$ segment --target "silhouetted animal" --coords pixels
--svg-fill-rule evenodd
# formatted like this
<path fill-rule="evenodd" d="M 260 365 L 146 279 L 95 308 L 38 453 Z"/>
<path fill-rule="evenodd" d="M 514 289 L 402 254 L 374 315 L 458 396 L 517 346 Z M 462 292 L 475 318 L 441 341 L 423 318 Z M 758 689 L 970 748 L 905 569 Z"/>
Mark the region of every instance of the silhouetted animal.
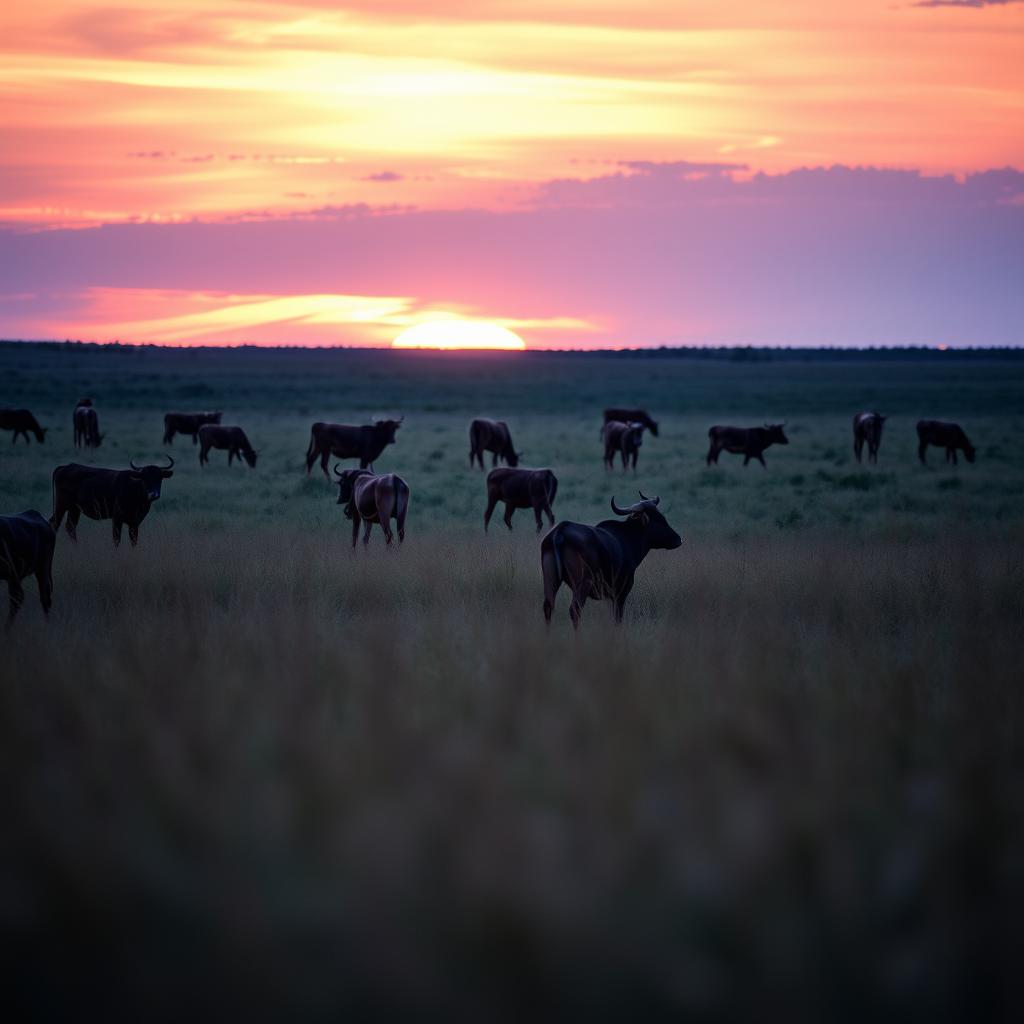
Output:
<path fill-rule="evenodd" d="M 73 414 L 74 438 L 75 447 L 90 447 L 99 448 L 105 435 L 99 433 L 97 412 L 91 404 L 77 406 Z"/>
<path fill-rule="evenodd" d="M 974 463 L 976 456 L 976 449 L 970 442 L 962 428 L 956 423 L 934 420 L 920 420 L 916 426 L 919 442 L 918 453 L 921 464 L 926 464 L 926 450 L 929 445 L 946 448 L 946 461 L 957 464 L 957 449 L 962 450 L 969 463 Z"/>
<path fill-rule="evenodd" d="M 24 436 L 27 445 L 31 442 L 28 435 L 30 431 L 35 435 L 37 442 L 44 443 L 47 428 L 41 428 L 33 414 L 27 409 L 0 409 L 0 430 L 12 430 L 12 445 L 20 434 Z"/>
<path fill-rule="evenodd" d="M 496 504 L 500 501 L 505 503 L 504 523 L 512 530 L 512 516 L 515 509 L 533 508 L 537 531 L 542 529 L 541 513 L 546 513 L 550 525 L 554 526 L 554 518 L 551 506 L 557 493 L 558 481 L 550 469 L 493 468 L 486 478 L 487 496 L 487 506 L 484 516 L 484 527 L 486 532 Z"/>
<path fill-rule="evenodd" d="M 604 455 L 605 469 L 612 470 L 615 453 L 621 453 L 622 467 L 624 472 L 632 459 L 632 468 L 635 474 L 639 448 L 642 444 L 643 424 L 609 421 L 603 427 Z"/>
<path fill-rule="evenodd" d="M 867 442 L 869 463 L 877 463 L 878 452 L 884 423 L 887 417 L 876 412 L 860 412 L 853 418 L 854 451 L 857 462 L 861 463 L 863 446 Z"/>
<path fill-rule="evenodd" d="M 306 453 L 307 475 L 311 472 L 314 463 L 319 456 L 324 475 L 329 479 L 327 468 L 329 459 L 332 455 L 337 458 L 358 458 L 362 469 L 373 468 L 373 463 L 387 445 L 395 443 L 395 433 L 404 419 L 404 415 L 398 420 L 380 420 L 370 425 L 355 426 L 317 422 L 312 425 L 310 442 Z"/>
<path fill-rule="evenodd" d="M 116 470 L 69 464 L 57 467 L 53 473 L 54 510 L 49 523 L 55 530 L 59 530 L 64 514 L 68 516 L 66 527 L 69 536 L 74 542 L 80 514 L 95 520 L 111 519 L 115 547 L 120 543 L 123 524 L 128 524 L 130 543 L 135 546 L 138 539 L 138 527 L 148 513 L 153 501 L 159 499 L 163 480 L 172 476 L 174 460 L 169 457 L 169 463 L 166 469 L 152 465 L 139 467 L 132 461 L 130 470 Z"/>
<path fill-rule="evenodd" d="M 409 487 L 402 478 L 394 474 L 376 475 L 365 469 L 348 469 L 340 472 L 336 465 L 334 471 L 338 478 L 339 492 L 338 504 L 346 505 L 345 515 L 353 521 L 352 546 L 355 547 L 361 522 L 365 523 L 364 545 L 368 544 L 372 524 L 378 523 L 384 533 L 387 545 L 391 545 L 393 538 L 390 522 L 392 518 L 396 519 L 399 542 L 404 541 L 406 516 L 410 495 Z"/>
<path fill-rule="evenodd" d="M 187 413 L 174 412 L 165 413 L 163 444 L 173 444 L 174 436 L 178 433 L 191 436 L 193 445 L 197 444 L 199 428 L 205 424 L 220 424 L 222 416 L 222 411 L 209 412 Z"/>
<path fill-rule="evenodd" d="M 626 423 L 631 422 L 640 423 L 650 431 L 653 436 L 657 437 L 659 433 L 657 424 L 646 410 L 638 408 L 608 408 L 603 411 L 603 423 L 606 424 L 613 421 Z"/>
<path fill-rule="evenodd" d="M 658 510 L 659 497 L 647 498 L 641 493 L 641 501 L 625 508 L 618 507 L 613 497 L 611 506 L 616 515 L 626 517 L 624 521 L 604 520 L 595 527 L 563 520 L 545 535 L 541 543 L 541 556 L 544 587 L 544 618 L 550 624 L 556 594 L 563 581 L 572 589 L 570 616 L 574 627 L 578 627 L 583 607 L 588 598 L 612 600 L 615 622 L 621 622 L 625 602 L 634 584 L 635 571 L 651 549 L 673 550 L 681 545 L 681 539 Z"/>
<path fill-rule="evenodd" d="M 484 469 L 483 454 L 486 450 L 492 453 L 492 466 L 497 466 L 500 459 L 504 459 L 508 466 L 516 467 L 523 454 L 514 450 L 507 422 L 478 418 L 472 421 L 470 427 L 470 449 L 469 460 L 472 468 L 475 458 L 479 463 L 480 468 Z"/>
<path fill-rule="evenodd" d="M 241 427 L 235 426 L 223 426 L 215 424 L 204 424 L 198 430 L 198 437 L 200 444 L 199 461 L 201 466 L 209 462 L 208 453 L 211 448 L 228 451 L 228 466 L 237 457 L 241 463 L 243 458 L 251 468 L 255 467 L 258 454 L 252 447 Z"/>
<path fill-rule="evenodd" d="M 709 466 L 713 463 L 717 464 L 722 448 L 731 453 L 744 455 L 744 467 L 753 458 L 758 459 L 764 468 L 765 464 L 762 452 L 769 446 L 776 443 L 785 445 L 789 443 L 783 431 L 784 424 L 770 425 L 766 423 L 764 427 L 742 428 L 726 426 L 712 426 L 709 431 L 710 447 L 706 461 Z"/>
<path fill-rule="evenodd" d="M 10 625 L 24 601 L 24 592 L 21 581 L 29 575 L 35 575 L 38 585 L 40 600 L 44 613 L 48 613 L 52 602 L 52 564 L 56 535 L 54 529 L 37 510 L 28 510 L 16 515 L 0 516 L 0 580 L 7 581 L 9 596 L 9 612 L 6 625 Z"/>

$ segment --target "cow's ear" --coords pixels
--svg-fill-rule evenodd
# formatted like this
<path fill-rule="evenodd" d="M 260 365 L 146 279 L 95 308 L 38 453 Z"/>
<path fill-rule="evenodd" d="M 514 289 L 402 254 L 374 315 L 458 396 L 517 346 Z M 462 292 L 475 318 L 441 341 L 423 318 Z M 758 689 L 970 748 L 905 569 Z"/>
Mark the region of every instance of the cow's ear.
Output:
<path fill-rule="evenodd" d="M 161 471 L 162 477 L 167 478 L 173 476 L 173 470 L 166 469 Z"/>

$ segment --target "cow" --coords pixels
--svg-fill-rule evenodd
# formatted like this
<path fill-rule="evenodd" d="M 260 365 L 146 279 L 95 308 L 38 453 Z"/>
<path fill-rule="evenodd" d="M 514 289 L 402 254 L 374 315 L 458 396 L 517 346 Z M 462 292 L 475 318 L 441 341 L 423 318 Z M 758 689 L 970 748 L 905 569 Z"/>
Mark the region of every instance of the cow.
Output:
<path fill-rule="evenodd" d="M 551 469 L 527 469 L 499 467 L 491 470 L 486 478 L 487 496 L 487 506 L 484 516 L 485 533 L 496 505 L 500 501 L 505 503 L 504 523 L 511 531 L 514 509 L 533 508 L 538 533 L 542 528 L 542 512 L 547 515 L 550 527 L 554 525 L 554 518 L 551 506 L 557 493 L 558 481 Z"/>
<path fill-rule="evenodd" d="M 633 469 L 635 474 L 639 448 L 642 444 L 644 425 L 640 423 L 627 423 L 610 420 L 603 428 L 604 454 L 604 463 L 606 470 L 612 469 L 616 451 L 621 454 L 623 472 L 625 472 L 631 459 Z"/>
<path fill-rule="evenodd" d="M 36 510 L 28 510 L 16 515 L 0 516 L 0 580 L 7 581 L 9 596 L 9 610 L 7 626 L 11 625 L 24 600 L 24 592 L 21 581 L 31 574 L 36 576 L 43 613 L 48 614 L 52 601 L 52 563 L 55 545 L 56 533 L 44 517 Z"/>
<path fill-rule="evenodd" d="M 654 421 L 646 410 L 639 408 L 608 408 L 603 411 L 603 423 L 606 424 L 613 421 L 620 422 L 631 422 L 640 423 L 650 431 L 653 436 L 657 437 L 659 433 L 658 428 L 658 423 Z"/>
<path fill-rule="evenodd" d="M 30 430 L 35 436 L 38 443 L 44 443 L 46 433 L 48 428 L 42 428 L 29 409 L 0 409 L 0 430 L 12 430 L 12 445 L 20 434 L 24 436 L 26 444 L 30 444 L 29 434 Z"/>
<path fill-rule="evenodd" d="M 784 423 L 772 425 L 766 423 L 763 427 L 741 428 L 726 426 L 712 426 L 709 430 L 710 447 L 706 459 L 707 465 L 717 464 L 720 452 L 724 449 L 731 453 L 744 455 L 744 467 L 748 464 L 751 458 L 756 458 L 765 467 L 763 451 L 772 444 L 789 444 L 788 440 L 783 431 Z"/>
<path fill-rule="evenodd" d="M 492 466 L 496 467 L 502 458 L 510 467 L 517 467 L 523 452 L 515 452 L 507 422 L 478 418 L 472 421 L 470 427 L 470 446 L 469 461 L 472 468 L 475 458 L 479 463 L 479 468 L 483 470 L 483 454 L 486 450 L 492 453 Z"/>
<path fill-rule="evenodd" d="M 957 449 L 962 450 L 969 463 L 975 463 L 976 450 L 961 427 L 957 423 L 935 420 L 920 420 L 916 426 L 919 442 L 918 453 L 921 464 L 926 465 L 926 450 L 929 445 L 946 448 L 946 462 L 951 461 L 957 465 Z"/>
<path fill-rule="evenodd" d="M 211 448 L 228 451 L 228 465 L 230 466 L 236 457 L 240 462 L 244 459 L 251 469 L 255 467 L 258 454 L 252 447 L 241 427 L 235 426 L 224 426 L 208 423 L 199 427 L 198 436 L 200 444 L 199 460 L 201 467 L 209 462 L 208 453 Z"/>
<path fill-rule="evenodd" d="M 387 445 L 395 443 L 395 432 L 404 420 L 404 416 L 397 420 L 378 420 L 372 424 L 357 426 L 317 422 L 312 425 L 310 442 L 306 454 L 307 476 L 311 471 L 314 463 L 319 456 L 324 475 L 329 480 L 327 465 L 330 457 L 360 459 L 360 469 L 373 469 L 373 463 Z"/>
<path fill-rule="evenodd" d="M 863 445 L 867 442 L 869 463 L 877 463 L 878 452 L 884 423 L 887 417 L 883 416 L 876 411 L 859 413 L 853 418 L 854 451 L 856 459 L 859 464 L 862 460 Z"/>
<path fill-rule="evenodd" d="M 625 520 L 605 520 L 593 527 L 569 521 L 562 521 L 545 535 L 541 543 L 541 557 L 544 592 L 543 610 L 546 623 L 550 624 L 556 594 L 563 581 L 573 592 L 569 612 L 574 628 L 578 628 L 584 604 L 588 598 L 613 601 L 614 621 L 621 624 L 625 602 L 634 584 L 635 571 L 651 549 L 674 550 L 682 544 L 681 538 L 658 510 L 659 497 L 648 498 L 640 492 L 641 501 L 621 509 L 612 497 L 611 509 Z"/>
<path fill-rule="evenodd" d="M 198 443 L 198 429 L 205 424 L 221 424 L 222 411 L 191 413 L 171 412 L 164 414 L 164 429 L 163 444 L 173 444 L 174 436 L 178 433 L 191 436 L 193 445 Z"/>
<path fill-rule="evenodd" d="M 76 530 L 80 515 L 96 520 L 112 519 L 113 545 L 119 546 L 123 524 L 128 524 L 131 546 L 136 546 L 138 539 L 138 527 L 150 510 L 152 503 L 160 497 L 162 481 L 172 476 L 173 458 L 169 457 L 168 467 L 150 465 L 139 467 L 131 460 L 129 470 L 117 470 L 70 464 L 59 466 L 53 472 L 54 509 L 49 524 L 58 531 L 63 518 L 67 512 L 67 532 L 72 541 L 77 540 Z"/>
<path fill-rule="evenodd" d="M 90 400 L 86 400 L 87 404 L 79 404 L 75 409 L 73 414 L 74 442 L 76 448 L 83 446 L 99 448 L 105 435 L 100 433 L 98 429 L 98 415 Z"/>
<path fill-rule="evenodd" d="M 338 504 L 345 505 L 345 516 L 353 522 L 352 547 L 356 546 L 360 523 L 365 523 L 364 546 L 368 544 L 373 523 L 379 523 L 388 546 L 394 542 L 390 522 L 393 517 L 397 522 L 397 531 L 400 544 L 404 541 L 406 516 L 410 494 L 409 487 L 402 478 L 394 474 L 376 475 L 365 469 L 349 469 L 341 471 L 336 464 L 334 471 L 338 479 L 339 493 Z"/>

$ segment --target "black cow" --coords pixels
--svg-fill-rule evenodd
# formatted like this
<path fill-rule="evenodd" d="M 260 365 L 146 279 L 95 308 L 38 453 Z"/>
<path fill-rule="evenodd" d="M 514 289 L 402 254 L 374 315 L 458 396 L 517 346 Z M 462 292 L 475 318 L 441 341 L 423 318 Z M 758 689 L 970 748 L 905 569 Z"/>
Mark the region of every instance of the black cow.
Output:
<path fill-rule="evenodd" d="M 37 510 L 28 510 L 20 514 L 0 517 L 0 579 L 7 582 L 9 594 L 9 612 L 6 625 L 10 625 L 24 601 L 24 592 L 21 581 L 30 575 L 35 575 L 38 585 L 40 600 L 44 613 L 48 613 L 52 602 L 52 564 L 56 535 L 54 529 Z"/>
<path fill-rule="evenodd" d="M 173 444 L 174 436 L 178 433 L 191 436 L 193 445 L 197 444 L 199 428 L 205 424 L 220 424 L 222 416 L 222 411 L 192 413 L 170 412 L 165 414 L 163 444 Z"/>
<path fill-rule="evenodd" d="M 484 469 L 483 454 L 486 450 L 492 453 L 492 466 L 497 466 L 501 458 L 511 467 L 517 467 L 522 452 L 515 452 L 507 422 L 478 418 L 471 421 L 470 432 L 470 449 L 469 458 L 471 468 L 475 458 L 479 463 L 479 468 Z"/>
<path fill-rule="evenodd" d="M 200 444 L 199 461 L 201 466 L 209 462 L 208 453 L 211 448 L 228 451 L 228 466 L 236 457 L 241 462 L 243 458 L 251 469 L 255 467 L 258 454 L 252 447 L 241 427 L 235 426 L 223 426 L 215 424 L 204 424 L 197 430 Z"/>
<path fill-rule="evenodd" d="M 489 472 L 486 480 L 487 494 L 487 506 L 484 516 L 484 527 L 486 532 L 497 502 L 501 501 L 505 503 L 504 523 L 512 530 L 512 516 L 515 509 L 533 508 L 537 531 L 542 529 L 541 513 L 546 513 L 550 525 L 554 526 L 554 518 L 551 506 L 557 493 L 558 481 L 551 469 L 495 468 Z"/>
<path fill-rule="evenodd" d="M 49 524 L 58 531 L 66 511 L 68 517 L 66 527 L 69 536 L 74 542 L 80 514 L 95 520 L 111 519 L 115 547 L 120 543 L 123 524 L 128 524 L 130 542 L 134 548 L 138 539 L 138 527 L 148 513 L 153 501 L 159 499 L 163 480 L 172 476 L 174 460 L 170 457 L 166 469 L 152 465 L 139 467 L 132 461 L 130 470 L 116 470 L 69 464 L 57 467 L 53 474 L 54 509 Z"/>
<path fill-rule="evenodd" d="M 330 479 L 327 468 L 329 459 L 332 455 L 337 458 L 358 458 L 362 469 L 373 468 L 373 463 L 387 445 L 395 443 L 395 433 L 404 419 L 404 415 L 398 420 L 379 420 L 369 425 L 357 426 L 317 422 L 312 425 L 310 442 L 306 453 L 307 475 L 311 472 L 314 463 L 319 456 L 324 476 Z"/>
<path fill-rule="evenodd" d="M 683 542 L 658 510 L 659 497 L 647 499 L 641 492 L 641 501 L 625 508 L 618 507 L 613 497 L 611 506 L 616 515 L 626 517 L 624 521 L 606 520 L 593 527 L 569 521 L 561 522 L 547 533 L 540 544 L 544 589 L 544 618 L 550 624 L 556 594 L 563 581 L 572 589 L 570 616 L 574 627 L 578 628 L 582 610 L 587 598 L 612 600 L 615 620 L 621 623 L 625 601 L 633 587 L 636 570 L 651 549 L 677 549 Z"/>
<path fill-rule="evenodd" d="M 346 506 L 345 514 L 353 523 L 352 546 L 355 547 L 361 522 L 365 523 L 364 546 L 368 544 L 373 523 L 378 523 L 384 533 L 387 546 L 394 541 L 389 521 L 393 518 L 397 521 L 397 530 L 400 543 L 404 541 L 406 516 L 410 497 L 409 487 L 402 478 L 394 474 L 376 475 L 365 469 L 351 469 L 340 471 L 336 465 L 333 470 L 338 477 L 339 492 L 338 503 Z"/>
<path fill-rule="evenodd" d="M 946 462 L 952 461 L 954 465 L 957 464 L 957 449 L 962 450 L 969 463 L 974 463 L 976 456 L 976 449 L 970 442 L 962 428 L 956 423 L 934 420 L 920 420 L 916 426 L 919 442 L 918 453 L 921 463 L 926 465 L 926 450 L 929 445 L 946 448 Z"/>
<path fill-rule="evenodd" d="M 853 419 L 854 451 L 856 459 L 859 464 L 862 460 L 863 445 L 867 442 L 869 463 L 877 463 L 877 459 L 883 427 L 886 417 L 875 411 L 858 413 Z"/>
<path fill-rule="evenodd" d="M 20 434 L 24 436 L 26 443 L 30 445 L 29 430 L 35 435 L 37 442 L 44 443 L 47 428 L 41 428 L 31 411 L 27 409 L 0 409 L 0 430 L 12 430 L 12 445 Z"/>
<path fill-rule="evenodd" d="M 73 416 L 74 438 L 75 447 L 99 447 L 105 435 L 101 434 L 98 429 L 98 415 L 90 400 L 89 404 L 79 404 L 74 411 Z"/>
<path fill-rule="evenodd" d="M 627 423 L 609 420 L 603 427 L 604 455 L 604 463 L 607 470 L 612 469 L 615 453 L 621 452 L 622 468 L 625 473 L 631 458 L 633 470 L 635 474 L 639 448 L 642 444 L 644 425 L 640 423 Z"/>
<path fill-rule="evenodd" d="M 765 467 L 763 451 L 772 444 L 789 444 L 788 440 L 783 431 L 784 424 L 765 424 L 764 427 L 742 428 L 726 426 L 714 426 L 709 429 L 710 448 L 706 459 L 707 465 L 716 464 L 722 448 L 731 453 L 744 455 L 744 467 L 748 464 L 751 458 L 756 458 Z"/>
<path fill-rule="evenodd" d="M 653 436 L 657 437 L 659 432 L 657 422 L 653 420 L 646 410 L 639 408 L 608 408 L 603 411 L 603 423 L 606 424 L 613 421 L 618 422 L 633 422 L 640 423 L 650 431 Z"/>

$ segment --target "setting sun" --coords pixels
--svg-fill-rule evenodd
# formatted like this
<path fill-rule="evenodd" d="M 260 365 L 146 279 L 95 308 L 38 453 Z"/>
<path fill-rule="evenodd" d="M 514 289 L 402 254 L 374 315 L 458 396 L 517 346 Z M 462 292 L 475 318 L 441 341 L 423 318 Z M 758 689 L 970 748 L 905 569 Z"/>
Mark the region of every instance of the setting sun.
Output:
<path fill-rule="evenodd" d="M 403 331 L 392 343 L 392 348 L 423 348 L 447 350 L 475 349 L 520 351 L 525 349 L 525 343 L 517 334 L 507 328 L 494 323 L 469 320 L 438 320 L 417 324 Z"/>

